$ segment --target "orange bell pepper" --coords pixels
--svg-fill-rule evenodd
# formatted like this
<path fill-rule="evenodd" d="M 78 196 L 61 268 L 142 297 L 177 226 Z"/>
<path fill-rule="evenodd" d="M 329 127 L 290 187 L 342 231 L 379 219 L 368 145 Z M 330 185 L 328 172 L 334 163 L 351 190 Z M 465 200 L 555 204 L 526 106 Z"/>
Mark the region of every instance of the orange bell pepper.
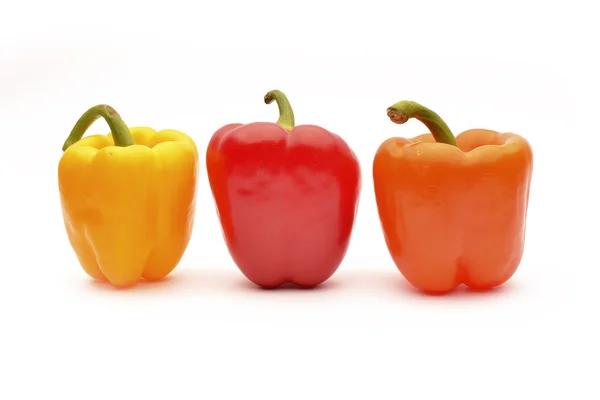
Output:
<path fill-rule="evenodd" d="M 533 165 L 532 148 L 526 139 L 513 133 L 501 133 L 484 129 L 472 129 L 461 133 L 455 138 L 450 129 L 436 113 L 415 102 L 401 101 L 388 108 L 387 113 L 392 122 L 402 125 L 412 117 L 420 121 L 432 132 L 411 139 L 391 138 L 384 141 L 377 150 L 373 163 L 373 176 L 378 212 L 387 247 L 395 264 L 405 278 L 415 287 L 425 292 L 438 294 L 450 292 L 462 283 L 475 290 L 490 289 L 506 282 L 517 270 L 523 254 L 529 196 Z"/>
<path fill-rule="evenodd" d="M 69 241 L 84 271 L 95 279 L 109 282 L 117 287 L 130 286 L 141 279 L 156 280 L 164 278 L 176 267 L 184 253 L 190 238 L 194 220 L 198 155 L 194 141 L 182 132 L 171 130 L 156 131 L 146 127 L 128 128 L 114 109 L 106 105 L 99 105 L 87 110 L 75 125 L 63 147 L 64 152 L 58 166 L 59 190 L 65 226 Z M 105 118 L 111 131 L 109 135 L 92 135 L 81 139 L 88 127 L 99 117 Z"/>

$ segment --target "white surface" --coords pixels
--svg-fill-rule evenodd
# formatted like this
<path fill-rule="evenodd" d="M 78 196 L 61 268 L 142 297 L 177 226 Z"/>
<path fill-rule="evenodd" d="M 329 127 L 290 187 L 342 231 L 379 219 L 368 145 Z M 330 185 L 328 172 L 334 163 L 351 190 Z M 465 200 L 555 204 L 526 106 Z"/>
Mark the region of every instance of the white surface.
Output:
<path fill-rule="evenodd" d="M 598 31 L 589 2 L 570 1 L 568 6 L 530 2 L 421 2 L 411 6 L 373 1 L 361 5 L 270 1 L 199 3 L 198 8 L 171 0 L 157 8 L 128 1 L 64 2 L 13 2 L 0 25 L 0 123 L 2 128 L 0 226 L 2 248 L 0 252 L 0 399 L 23 399 L 168 398 L 172 399 L 303 398 L 416 399 L 452 396 L 483 399 L 542 398 L 550 394 L 573 399 L 598 398 L 597 376 L 600 260 L 598 253 L 599 203 L 597 97 L 599 63 L 592 30 Z M 214 131 L 226 122 L 276 121 L 277 107 L 263 105 L 262 96 L 274 87 L 286 92 L 295 110 L 297 123 L 317 123 L 342 135 L 360 156 L 364 180 L 359 212 L 348 255 L 334 277 L 318 291 L 256 291 L 234 266 L 223 242 L 203 162 L 200 175 L 195 230 L 182 263 L 165 282 L 118 292 L 93 283 L 78 265 L 62 228 L 56 170 L 64 139 L 81 113 L 96 103 L 113 104 L 128 124 L 179 129 L 191 134 L 202 151 Z M 517 132 L 531 141 L 535 155 L 525 255 L 516 275 L 501 289 L 489 294 L 456 293 L 445 297 L 425 297 L 410 290 L 386 250 L 376 212 L 371 175 L 372 156 L 380 143 L 389 136 L 411 136 L 426 131 L 417 121 L 395 126 L 386 118 L 385 108 L 402 99 L 413 99 L 436 110 L 456 133 L 474 127 Z M 98 121 L 88 133 L 107 133 L 106 123 Z"/>

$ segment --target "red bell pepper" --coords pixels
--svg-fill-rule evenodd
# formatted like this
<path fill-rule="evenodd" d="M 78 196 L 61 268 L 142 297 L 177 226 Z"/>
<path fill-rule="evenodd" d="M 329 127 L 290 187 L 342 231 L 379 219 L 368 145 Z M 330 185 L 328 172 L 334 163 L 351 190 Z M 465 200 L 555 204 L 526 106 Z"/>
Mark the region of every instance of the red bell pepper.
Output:
<path fill-rule="evenodd" d="M 287 283 L 307 288 L 317 286 L 330 278 L 337 269 L 345 256 L 356 216 L 361 188 L 361 172 L 359 163 L 353 151 L 341 137 L 321 127 L 310 125 L 295 126 L 294 114 L 286 96 L 280 91 L 274 90 L 267 93 L 264 100 L 267 105 L 276 100 L 280 114 L 277 123 L 263 122 L 227 124 L 214 133 L 207 148 L 206 163 L 209 181 L 227 247 L 236 265 L 251 282 L 263 288 L 275 288 Z"/>

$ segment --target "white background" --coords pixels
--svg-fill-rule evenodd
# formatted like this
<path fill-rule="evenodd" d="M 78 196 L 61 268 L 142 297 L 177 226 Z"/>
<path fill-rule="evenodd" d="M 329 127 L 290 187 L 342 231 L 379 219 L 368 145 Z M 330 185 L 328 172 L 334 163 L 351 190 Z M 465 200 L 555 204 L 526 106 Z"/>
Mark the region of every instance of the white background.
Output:
<path fill-rule="evenodd" d="M 453 396 L 478 399 L 543 398 L 550 394 L 573 399 L 599 398 L 598 373 L 599 264 L 598 71 L 597 21 L 590 2 L 466 2 L 389 2 L 233 1 L 192 3 L 170 0 L 153 7 L 150 2 L 116 1 L 24 1 L 2 3 L 0 65 L 0 233 L 0 399 L 136 398 L 143 399 L 299 398 L 429 399 Z M 299 123 L 319 124 L 343 136 L 360 157 L 364 182 L 359 211 L 348 255 L 336 274 L 317 291 L 259 291 L 247 282 L 231 261 L 222 238 L 202 158 L 194 234 L 182 262 L 165 282 L 119 291 L 92 282 L 78 265 L 63 228 L 57 185 L 57 166 L 63 142 L 79 115 L 96 103 L 112 104 L 128 124 L 183 130 L 194 138 L 203 153 L 212 133 L 227 122 L 276 121 L 278 107 L 262 103 L 263 94 L 276 87 L 288 94 Z M 499 290 L 481 295 L 461 290 L 444 298 L 418 295 L 404 280 L 387 253 L 377 216 L 371 178 L 371 160 L 379 144 L 389 136 L 412 136 L 426 131 L 417 121 L 394 126 L 385 115 L 386 107 L 404 98 L 417 101 L 437 111 L 455 132 L 477 127 L 516 132 L 531 141 L 535 155 L 525 255 L 515 276 Z M 99 120 L 88 133 L 107 133 L 107 125 Z"/>

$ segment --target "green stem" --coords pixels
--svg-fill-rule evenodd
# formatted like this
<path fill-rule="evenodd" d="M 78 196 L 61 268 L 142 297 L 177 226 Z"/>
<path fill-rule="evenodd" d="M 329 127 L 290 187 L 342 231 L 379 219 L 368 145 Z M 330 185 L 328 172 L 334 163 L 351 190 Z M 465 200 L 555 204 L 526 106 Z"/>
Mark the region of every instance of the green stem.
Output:
<path fill-rule="evenodd" d="M 290 131 L 294 128 L 295 124 L 295 120 L 293 111 L 288 99 L 285 94 L 278 90 L 272 90 L 267 93 L 264 97 L 265 104 L 269 104 L 276 100 L 280 115 L 277 124 L 281 126 L 288 131 Z"/>
<path fill-rule="evenodd" d="M 411 118 L 415 118 L 424 124 L 430 131 L 437 142 L 457 146 L 456 140 L 450 129 L 440 116 L 431 110 L 415 102 L 404 100 L 393 105 L 387 109 L 387 114 L 391 121 L 398 124 L 402 124 L 406 122 Z"/>
<path fill-rule="evenodd" d="M 105 119 L 110 129 L 115 145 L 123 147 L 132 145 L 136 145 L 127 126 L 123 121 L 118 113 L 112 107 L 103 104 L 92 107 L 84 113 L 76 123 L 64 144 L 62 150 L 64 151 L 73 144 L 82 138 L 85 132 L 96 120 L 101 117 Z"/>

